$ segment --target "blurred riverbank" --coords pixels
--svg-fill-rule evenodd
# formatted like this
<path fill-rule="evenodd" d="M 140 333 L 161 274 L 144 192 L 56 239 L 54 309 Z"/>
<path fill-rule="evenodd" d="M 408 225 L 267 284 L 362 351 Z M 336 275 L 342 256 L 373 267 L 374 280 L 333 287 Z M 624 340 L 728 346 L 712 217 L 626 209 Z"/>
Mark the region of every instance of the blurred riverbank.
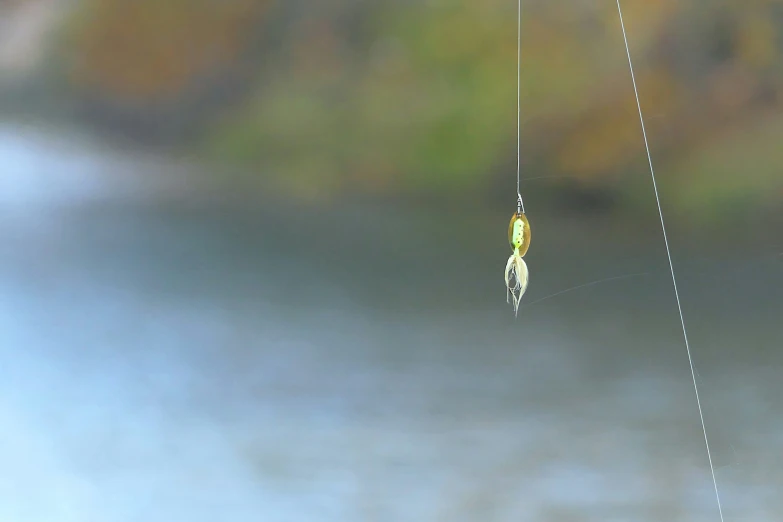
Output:
<path fill-rule="evenodd" d="M 322 204 L 348 199 L 405 201 L 426 199 L 454 206 L 479 203 L 505 206 L 515 170 L 516 41 L 515 6 L 506 2 L 358 3 L 353 0 L 331 0 L 314 9 L 308 3 L 249 0 L 229 3 L 141 0 L 130 5 L 118 0 L 16 0 L 0 8 L 0 109 L 7 114 L 60 123 L 155 154 L 189 157 L 216 183 L 245 194 L 270 195 Z M 777 42 L 783 19 L 774 1 L 749 7 L 739 1 L 678 3 L 629 0 L 624 5 L 653 155 L 669 220 L 684 228 L 721 230 L 742 237 L 766 223 L 783 221 L 780 147 L 782 86 Z M 522 153 L 525 194 L 545 207 L 590 212 L 602 210 L 629 218 L 635 208 L 647 212 L 650 190 L 636 111 L 614 4 L 561 5 L 534 2 L 527 4 L 523 18 Z"/>

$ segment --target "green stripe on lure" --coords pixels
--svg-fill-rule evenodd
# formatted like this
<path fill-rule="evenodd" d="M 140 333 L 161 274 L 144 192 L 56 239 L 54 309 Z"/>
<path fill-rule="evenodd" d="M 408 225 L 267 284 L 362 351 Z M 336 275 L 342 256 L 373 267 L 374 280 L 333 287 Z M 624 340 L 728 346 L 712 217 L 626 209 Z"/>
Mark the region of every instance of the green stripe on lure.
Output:
<path fill-rule="evenodd" d="M 528 269 L 523 258 L 529 247 L 531 239 L 530 225 L 528 220 L 523 212 L 519 211 L 512 216 L 509 226 L 508 233 L 509 243 L 512 249 L 512 254 L 509 258 L 505 270 L 504 277 L 507 289 L 507 301 L 512 303 L 515 314 L 517 314 L 520 302 L 528 286 Z"/>

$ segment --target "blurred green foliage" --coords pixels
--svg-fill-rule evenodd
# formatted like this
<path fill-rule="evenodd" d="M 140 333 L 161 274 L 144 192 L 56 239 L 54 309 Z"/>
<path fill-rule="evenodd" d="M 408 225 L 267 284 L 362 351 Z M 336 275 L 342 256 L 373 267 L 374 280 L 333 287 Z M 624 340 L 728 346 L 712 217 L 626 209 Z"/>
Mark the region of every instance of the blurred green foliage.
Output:
<path fill-rule="evenodd" d="M 321 3 L 266 0 L 211 1 L 207 0 L 81 0 L 68 18 L 66 36 L 54 53 L 66 67 L 70 95 L 113 113 L 112 126 L 121 128 L 124 118 L 151 130 L 171 124 L 186 145 L 216 162 L 273 179 L 290 192 L 303 197 L 324 197 L 352 192 L 386 194 L 491 195 L 499 185 L 513 191 L 516 148 L 516 2 L 451 0 L 362 2 L 342 0 Z M 693 2 L 624 0 L 625 16 L 653 153 L 669 199 L 703 217 L 716 215 L 726 202 L 779 208 L 783 186 L 779 172 L 783 82 L 783 0 L 698 0 Z M 623 172 L 643 173 L 645 158 L 615 2 L 524 1 L 521 85 L 523 177 L 551 176 L 549 183 L 623 190 Z"/>

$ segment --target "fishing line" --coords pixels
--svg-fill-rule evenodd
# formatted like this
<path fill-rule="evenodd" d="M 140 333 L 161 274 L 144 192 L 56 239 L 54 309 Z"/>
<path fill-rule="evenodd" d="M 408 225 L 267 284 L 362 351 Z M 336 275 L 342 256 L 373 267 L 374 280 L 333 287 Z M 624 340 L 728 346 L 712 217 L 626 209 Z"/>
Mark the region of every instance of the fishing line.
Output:
<path fill-rule="evenodd" d="M 570 292 L 604 283 L 636 277 L 647 276 L 650 272 L 642 272 L 638 273 L 628 274 L 617 276 L 609 277 L 588 282 L 564 289 L 555 293 L 544 296 L 531 302 L 526 303 L 523 308 L 526 308 L 542 302 Z"/>
<path fill-rule="evenodd" d="M 689 363 L 707 453 L 720 518 L 721 522 L 724 522 L 722 506 L 714 467 L 700 398 L 695 369 L 688 339 L 686 326 L 680 300 L 672 258 L 667 236 L 658 189 L 645 126 L 628 41 L 621 8 L 620 0 L 616 0 L 619 18 L 629 66 L 644 143 L 650 171 L 661 224 L 662 233 L 666 249 L 673 287 L 679 313 L 683 336 Z"/>
<path fill-rule="evenodd" d="M 518 0 L 517 41 L 517 177 L 518 213 L 524 213 L 524 202 L 522 197 L 520 188 L 521 178 L 521 91 L 521 16 L 522 0 Z"/>

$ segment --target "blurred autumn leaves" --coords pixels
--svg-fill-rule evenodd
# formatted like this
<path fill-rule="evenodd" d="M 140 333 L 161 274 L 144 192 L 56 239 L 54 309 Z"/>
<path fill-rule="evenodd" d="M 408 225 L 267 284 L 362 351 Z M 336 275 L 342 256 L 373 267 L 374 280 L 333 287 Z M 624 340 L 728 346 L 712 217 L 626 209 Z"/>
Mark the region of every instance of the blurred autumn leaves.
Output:
<path fill-rule="evenodd" d="M 420 2 L 338 0 L 323 2 L 259 0 L 80 0 L 71 11 L 55 55 L 64 66 L 70 95 L 92 110 L 86 112 L 112 129 L 135 128 L 140 137 L 166 134 L 211 159 L 276 181 L 299 196 L 320 197 L 353 191 L 401 194 L 421 193 L 490 195 L 500 186 L 513 190 L 516 123 L 516 2 L 451 0 Z M 709 215 L 724 203 L 739 200 L 773 209 L 781 206 L 782 192 L 783 0 L 694 0 L 688 3 L 671 0 L 624 0 L 624 10 L 653 152 L 670 201 Z M 615 2 L 524 1 L 522 53 L 522 145 L 525 177 L 552 176 L 550 182 L 615 187 L 626 172 L 643 173 L 645 159 Z"/>
<path fill-rule="evenodd" d="M 162 101 L 175 101 L 204 79 L 216 76 L 237 65 L 256 28 L 255 22 L 265 10 L 266 3 L 253 0 L 233 0 L 229 2 L 203 2 L 188 0 L 145 1 L 101 0 L 85 2 L 75 16 L 70 42 L 73 47 L 73 63 L 69 73 L 71 81 L 77 86 L 131 102 L 155 103 Z"/>

